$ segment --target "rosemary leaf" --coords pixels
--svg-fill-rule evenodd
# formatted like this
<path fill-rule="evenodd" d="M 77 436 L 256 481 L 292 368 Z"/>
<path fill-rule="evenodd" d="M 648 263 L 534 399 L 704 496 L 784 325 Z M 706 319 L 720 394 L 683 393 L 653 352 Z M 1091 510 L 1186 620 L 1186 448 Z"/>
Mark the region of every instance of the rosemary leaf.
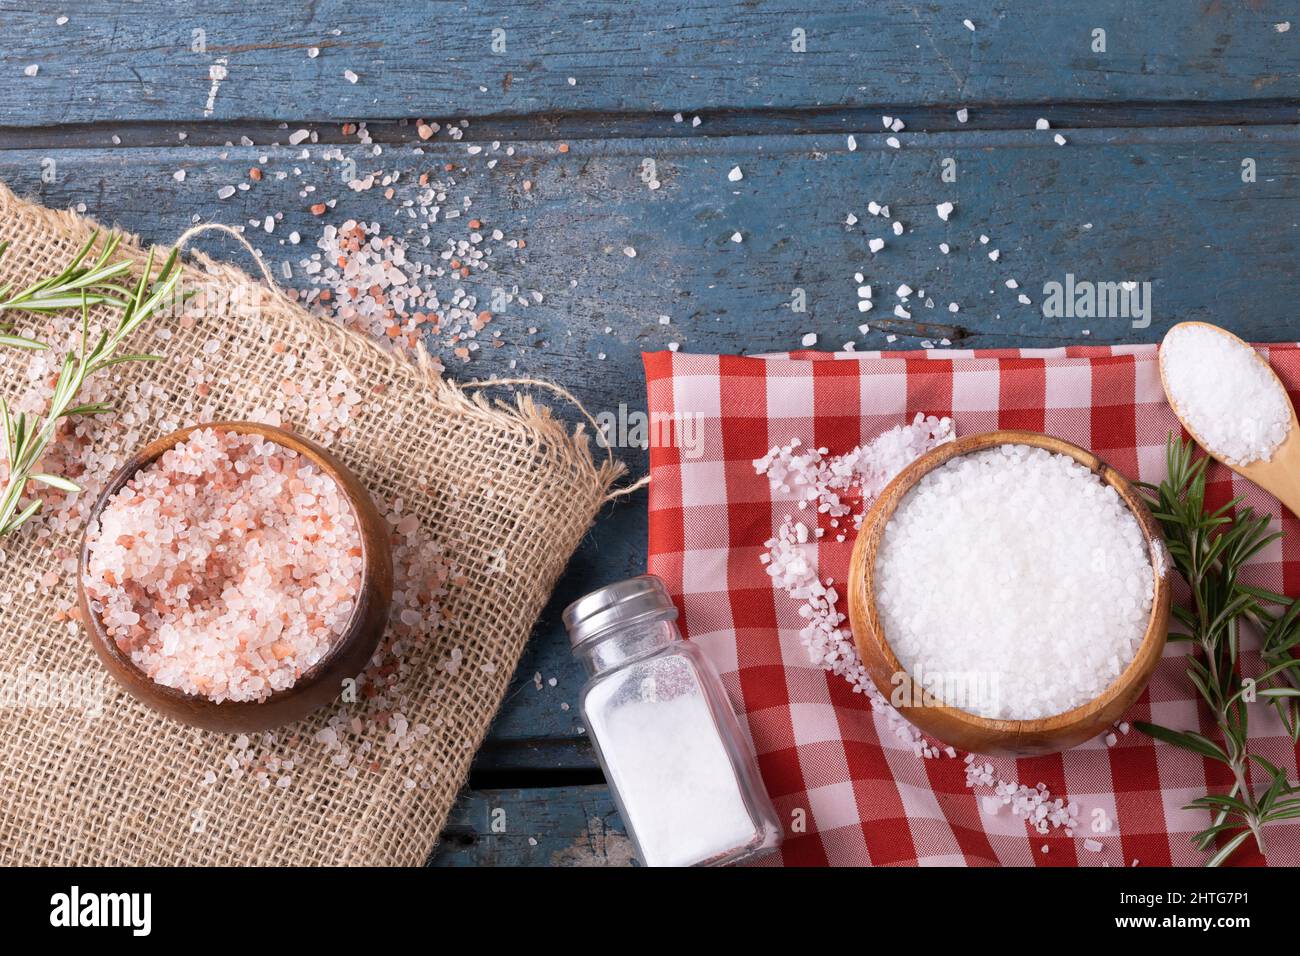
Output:
<path fill-rule="evenodd" d="M 1209 711 L 1220 739 L 1143 722 L 1135 726 L 1150 736 L 1227 765 L 1234 778 L 1230 792 L 1197 797 L 1187 805 L 1214 813 L 1211 825 L 1192 839 L 1197 848 L 1209 852 L 1217 840 L 1227 840 L 1205 860 L 1207 866 L 1219 866 L 1252 836 L 1262 852 L 1266 852 L 1263 829 L 1267 822 L 1300 816 L 1300 800 L 1285 800 L 1296 791 L 1282 770 L 1249 749 L 1249 716 L 1252 702 L 1258 700 L 1277 711 L 1293 740 L 1300 740 L 1300 665 L 1289 653 L 1300 641 L 1300 601 L 1239 583 L 1238 575 L 1245 563 L 1282 536 L 1270 531 L 1271 517 L 1257 514 L 1238 498 L 1210 511 L 1205 504 L 1207 458 L 1196 456 L 1194 445 L 1169 435 L 1166 454 L 1168 478 L 1158 486 L 1144 483 L 1140 487 L 1164 532 L 1170 558 L 1190 588 L 1190 605 L 1175 608 L 1175 620 L 1184 633 L 1169 636 L 1187 644 L 1186 675 Z M 1242 621 L 1254 623 L 1260 632 L 1265 669 L 1256 679 L 1244 680 L 1238 671 Z M 1262 790 L 1252 787 L 1251 764 L 1268 774 L 1270 784 Z"/>
<path fill-rule="evenodd" d="M 38 341 L 17 335 L 9 334 L 0 334 L 0 346 L 5 346 L 28 350 L 39 351 L 48 350 L 48 346 Z"/>
<path fill-rule="evenodd" d="M 73 415 L 97 415 L 111 411 L 111 405 L 101 402 L 73 404 L 85 381 L 97 372 L 127 362 L 158 361 L 161 356 L 118 352 L 123 343 L 172 296 L 181 275 L 176 250 L 169 255 L 155 279 L 153 275 L 154 253 L 150 251 L 139 280 L 129 290 L 110 281 L 130 271 L 130 261 L 110 261 L 122 238 L 110 234 L 95 259 L 87 261 L 98 236 L 96 232 L 61 273 L 38 282 L 16 294 L 0 288 L 0 313 L 7 309 L 35 312 L 50 311 L 75 305 L 82 309 L 80 350 L 64 357 L 44 417 L 30 421 L 25 414 L 13 415 L 6 402 L 0 397 L 0 436 L 3 440 L 9 475 L 0 494 L 0 537 L 13 533 L 40 511 L 42 500 L 22 501 L 30 481 L 70 493 L 82 490 L 68 478 L 37 471 L 41 459 L 55 435 L 59 421 Z M 89 334 L 89 310 L 92 305 L 106 305 L 119 311 L 115 321 L 105 328 L 91 346 Z M 41 347 L 37 342 L 18 347 Z M 0 257 L 8 246 L 0 243 Z"/>
<path fill-rule="evenodd" d="M 0 314 L 9 311 L 48 313 L 81 306 L 107 304 L 120 309 L 127 305 L 127 290 L 110 281 L 130 270 L 129 260 L 110 262 L 121 241 L 121 235 L 113 234 L 107 238 L 98 255 L 87 262 L 99 235 L 97 230 L 61 272 L 41 280 L 18 292 L 12 292 L 12 284 L 0 289 Z M 9 249 L 9 242 L 0 243 L 0 258 Z"/>

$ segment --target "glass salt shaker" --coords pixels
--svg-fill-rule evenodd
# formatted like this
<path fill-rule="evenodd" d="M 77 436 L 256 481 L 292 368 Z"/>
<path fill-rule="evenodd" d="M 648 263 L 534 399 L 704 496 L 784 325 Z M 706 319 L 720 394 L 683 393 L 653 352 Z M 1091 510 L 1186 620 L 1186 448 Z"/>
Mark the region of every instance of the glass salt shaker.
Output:
<path fill-rule="evenodd" d="M 717 673 L 696 645 L 683 641 L 675 623 L 677 611 L 659 577 L 646 575 L 609 585 L 574 602 L 562 613 L 573 649 L 591 675 L 581 694 L 580 708 L 615 801 L 640 862 L 648 866 L 718 865 L 736 862 L 780 845 L 782 831 L 752 754 Z"/>

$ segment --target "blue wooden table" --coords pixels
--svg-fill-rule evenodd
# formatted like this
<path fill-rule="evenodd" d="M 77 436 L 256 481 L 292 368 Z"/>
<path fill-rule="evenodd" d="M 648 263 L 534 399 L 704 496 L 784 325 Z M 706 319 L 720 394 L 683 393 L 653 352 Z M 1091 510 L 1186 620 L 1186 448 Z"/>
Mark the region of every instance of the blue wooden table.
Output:
<path fill-rule="evenodd" d="M 645 407 L 639 352 L 666 348 L 725 353 L 786 351 L 814 332 L 820 347 L 908 348 L 945 339 L 962 348 L 1154 341 L 1176 320 L 1210 319 L 1254 339 L 1297 339 L 1296 229 L 1300 216 L 1300 5 L 1260 0 L 1059 3 L 965 2 L 660 2 L 295 2 L 221 5 L 87 0 L 71 5 L 0 0 L 0 178 L 20 192 L 168 243 L 196 220 L 236 224 L 290 285 L 307 286 L 299 267 L 324 225 L 358 217 L 400 234 L 411 228 L 400 201 L 342 186 L 343 172 L 407 174 L 449 163 L 474 198 L 473 215 L 526 243 L 464 284 L 486 301 L 501 286 L 544 293 L 541 303 L 504 309 L 493 322 L 505 345 L 449 365 L 454 378 L 533 375 L 563 383 L 595 412 Z M 608 509 L 568 570 L 538 628 L 432 864 L 627 864 L 630 850 L 575 711 L 582 675 L 569 653 L 558 611 L 582 592 L 645 569 L 645 492 Z M 1044 315 L 1043 287 L 1068 275 L 1097 282 L 1151 282 L 1151 322 Z M 904 281 L 933 299 L 904 319 L 878 306 L 864 335 L 854 293 L 860 270 L 885 294 Z M 491 832 L 489 814 L 503 805 L 514 823 L 506 835 Z M 934 206 L 954 202 L 953 227 L 939 234 Z M 647 467 L 640 449 L 619 450 L 635 473 Z M 424 141 L 417 120 L 439 121 L 444 130 Z M 891 206 L 890 222 L 869 215 L 871 201 Z M 238 252 L 214 239 L 204 249 L 233 259 Z M 462 139 L 448 138 L 446 124 L 465 119 Z M 901 133 L 883 129 L 882 115 L 903 120 Z M 867 241 L 879 235 L 889 246 L 874 258 Z M 336 198 L 323 217 L 309 207 Z"/>

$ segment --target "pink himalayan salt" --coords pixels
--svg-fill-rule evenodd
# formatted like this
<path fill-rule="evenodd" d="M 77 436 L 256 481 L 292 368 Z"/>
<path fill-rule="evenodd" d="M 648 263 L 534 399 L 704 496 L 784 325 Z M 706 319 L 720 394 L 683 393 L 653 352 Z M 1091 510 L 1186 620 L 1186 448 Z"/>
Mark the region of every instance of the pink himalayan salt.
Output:
<path fill-rule="evenodd" d="M 201 429 L 134 476 L 112 499 L 90 531 L 87 589 L 91 605 L 116 643 L 142 671 L 158 683 L 215 700 L 259 701 L 289 686 L 326 655 L 351 618 L 362 569 L 362 543 L 353 509 L 333 479 L 295 452 L 260 437 Z"/>

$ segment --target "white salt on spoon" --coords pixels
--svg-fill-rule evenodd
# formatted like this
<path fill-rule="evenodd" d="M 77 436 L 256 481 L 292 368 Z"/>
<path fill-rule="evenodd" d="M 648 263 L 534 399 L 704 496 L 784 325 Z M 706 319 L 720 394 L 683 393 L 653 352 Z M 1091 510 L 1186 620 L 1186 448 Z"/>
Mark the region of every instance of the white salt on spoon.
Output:
<path fill-rule="evenodd" d="M 1228 331 L 1207 323 L 1186 321 L 1171 328 L 1161 344 L 1159 363 L 1162 383 L 1170 405 L 1184 427 L 1209 455 L 1279 499 L 1293 514 L 1300 515 L 1300 446 L 1295 409 L 1285 388 L 1273 369 L 1250 345 Z"/>

